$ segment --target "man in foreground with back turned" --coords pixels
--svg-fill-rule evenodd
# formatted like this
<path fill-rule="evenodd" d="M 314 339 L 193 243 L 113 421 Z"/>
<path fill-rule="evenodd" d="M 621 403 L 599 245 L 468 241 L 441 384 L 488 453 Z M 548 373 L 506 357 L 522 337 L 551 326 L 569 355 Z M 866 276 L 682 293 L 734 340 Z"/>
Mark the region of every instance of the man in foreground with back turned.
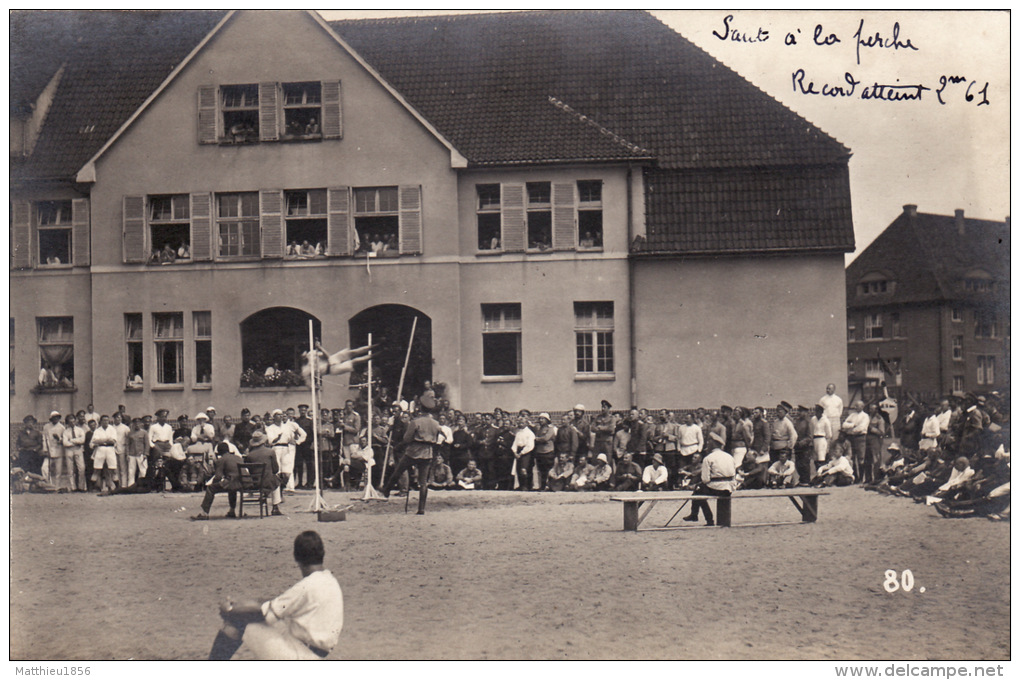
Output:
<path fill-rule="evenodd" d="M 220 607 L 220 614 L 225 622 L 214 641 L 208 660 L 229 660 L 243 642 L 259 660 L 313 660 L 325 658 L 336 645 L 343 625 L 343 596 L 340 586 L 331 572 L 323 568 L 324 548 L 321 537 L 314 531 L 305 531 L 297 536 L 294 542 L 294 556 L 303 578 L 280 596 L 260 604 L 254 600 L 236 604 L 229 600 Z"/>

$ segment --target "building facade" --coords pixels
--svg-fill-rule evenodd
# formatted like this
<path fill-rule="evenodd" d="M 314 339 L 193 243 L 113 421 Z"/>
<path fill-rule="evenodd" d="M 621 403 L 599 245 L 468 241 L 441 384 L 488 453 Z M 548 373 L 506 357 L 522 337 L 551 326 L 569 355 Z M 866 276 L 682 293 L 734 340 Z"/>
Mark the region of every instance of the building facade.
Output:
<path fill-rule="evenodd" d="M 61 61 L 28 43 L 52 27 L 28 12 L 15 18 L 13 62 L 30 66 L 12 92 L 12 136 L 23 141 L 12 158 L 11 361 L 12 415 L 124 404 L 132 414 L 161 406 L 188 413 L 214 403 L 225 413 L 308 400 L 299 372 L 310 333 L 328 350 L 379 341 L 378 378 L 394 393 L 413 323 L 415 340 L 405 393 L 415 395 L 425 379 L 445 383 L 452 403 L 467 410 L 571 407 L 574 403 L 661 406 L 810 399 L 842 373 L 843 253 L 853 249 L 846 150 L 645 13 L 550 12 L 329 23 L 313 12 L 65 13 L 55 43 L 73 35 Z M 322 402 L 334 405 L 353 395 L 347 379 L 326 376 Z M 708 94 L 721 88 L 732 95 L 726 104 Z"/>
<path fill-rule="evenodd" d="M 967 218 L 961 209 L 952 216 L 918 213 L 916 205 L 905 205 L 904 210 L 875 241 L 848 266 L 846 273 L 848 378 L 851 388 L 869 397 L 881 393 L 883 385 L 894 396 L 910 395 L 929 399 L 948 394 L 986 393 L 1010 388 L 1009 223 Z"/>

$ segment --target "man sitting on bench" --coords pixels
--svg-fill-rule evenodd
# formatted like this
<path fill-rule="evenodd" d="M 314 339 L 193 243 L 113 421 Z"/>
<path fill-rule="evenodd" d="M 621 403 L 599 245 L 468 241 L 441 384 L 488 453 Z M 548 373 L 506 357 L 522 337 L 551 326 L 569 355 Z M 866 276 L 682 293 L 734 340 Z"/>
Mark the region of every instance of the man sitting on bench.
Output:
<path fill-rule="evenodd" d="M 694 495 L 705 495 L 727 497 L 732 493 L 736 471 L 732 456 L 721 448 L 725 445 L 725 437 L 713 431 L 709 436 L 709 440 L 715 447 L 702 461 L 701 474 L 702 483 L 694 490 Z M 706 520 L 706 526 L 714 526 L 714 516 L 708 502 L 704 500 L 695 500 L 692 505 L 692 513 L 684 518 L 685 521 L 698 521 L 699 512 L 703 512 Z"/>

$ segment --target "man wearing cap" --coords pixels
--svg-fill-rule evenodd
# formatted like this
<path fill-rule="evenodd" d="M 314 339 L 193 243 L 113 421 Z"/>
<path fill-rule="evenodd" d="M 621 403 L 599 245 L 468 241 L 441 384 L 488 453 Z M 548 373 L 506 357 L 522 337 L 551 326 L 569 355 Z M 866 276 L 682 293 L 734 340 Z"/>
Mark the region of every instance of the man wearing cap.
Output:
<path fill-rule="evenodd" d="M 592 451 L 596 454 L 602 453 L 606 454 L 607 458 L 613 454 L 613 441 L 616 430 L 618 419 L 611 411 L 613 405 L 607 400 L 603 399 L 601 402 L 601 411 L 596 417 L 592 428 L 594 433 L 594 442 Z"/>
<path fill-rule="evenodd" d="M 862 480 L 862 476 L 866 451 L 866 438 L 870 423 L 870 418 L 864 410 L 864 403 L 858 399 L 851 406 L 851 411 L 845 420 L 841 428 L 851 446 L 852 456 L 852 465 L 855 479 Z"/>
<path fill-rule="evenodd" d="M 686 466 L 690 465 L 694 455 L 699 454 L 703 451 L 705 443 L 705 436 L 703 427 L 695 422 L 692 414 L 689 412 L 684 415 L 684 422 L 678 426 L 679 433 L 678 446 L 678 454 L 681 458 L 677 465 Z"/>
<path fill-rule="evenodd" d="M 642 475 L 642 489 L 652 491 L 666 490 L 668 482 L 669 472 L 663 463 L 663 459 L 661 453 L 655 453 L 652 457 L 652 463 L 645 468 Z"/>
<path fill-rule="evenodd" d="M 424 515 L 427 498 L 429 472 L 434 454 L 434 448 L 438 443 L 440 431 L 438 423 L 431 414 L 436 407 L 435 399 L 426 393 L 419 400 L 419 414 L 408 425 L 403 437 L 405 447 L 404 454 L 400 459 L 381 491 L 384 496 L 388 497 L 391 490 L 403 473 L 413 465 L 416 469 L 419 487 L 417 515 Z"/>
<path fill-rule="evenodd" d="M 609 459 L 607 455 L 603 453 L 599 453 L 596 457 L 594 465 L 590 474 L 589 473 L 587 488 L 590 490 L 610 490 L 613 470 L 609 463 Z"/>
<path fill-rule="evenodd" d="M 826 459 L 830 441 L 832 438 L 831 423 L 829 419 L 824 413 L 824 407 L 820 404 L 816 404 L 813 415 L 810 420 L 810 425 L 809 429 L 812 435 L 813 451 L 815 459 L 811 467 L 813 472 L 808 479 L 814 479 L 817 464 L 823 464 Z"/>
<path fill-rule="evenodd" d="M 519 415 L 516 422 L 516 430 L 511 450 L 516 461 L 516 472 L 520 490 L 526 490 L 530 488 L 530 478 L 532 461 L 531 453 L 535 445 L 535 435 L 529 426 L 525 416 Z"/>
<path fill-rule="evenodd" d="M 585 414 L 585 408 L 581 403 L 574 405 L 572 423 L 578 434 L 578 446 L 576 454 L 577 459 L 588 457 L 593 444 L 593 436 L 591 424 Z"/>
<path fill-rule="evenodd" d="M 661 409 L 659 416 L 659 421 L 656 425 L 653 440 L 654 453 L 659 454 L 660 462 L 666 466 L 670 478 L 675 480 L 677 467 L 677 449 L 680 433 L 678 424 L 674 422 L 672 414 L 665 409 Z"/>
<path fill-rule="evenodd" d="M 280 491 L 279 472 L 278 462 L 271 448 L 267 446 L 268 441 L 265 433 L 261 431 L 254 431 L 249 441 L 248 452 L 244 459 L 251 463 L 259 463 L 265 465 L 260 487 L 272 506 L 272 515 L 278 516 L 283 514 L 279 507 L 282 502 L 282 496 Z"/>
<path fill-rule="evenodd" d="M 217 443 L 222 440 L 222 433 L 220 424 L 216 420 L 217 413 L 215 407 L 210 406 L 204 411 L 208 418 L 208 422 L 215 432 L 213 443 Z"/>
<path fill-rule="evenodd" d="M 74 415 L 68 414 L 65 422 L 64 431 L 62 436 L 64 453 L 64 463 L 66 467 L 69 480 L 69 485 L 72 490 L 83 493 L 87 491 L 87 484 L 84 457 L 84 446 L 86 438 L 86 429 L 78 424 Z"/>
<path fill-rule="evenodd" d="M 239 449 L 243 451 L 249 448 L 251 438 L 256 429 L 256 427 L 251 419 L 251 414 L 249 408 L 242 408 L 239 420 L 235 425 L 233 439 Z"/>
<path fill-rule="evenodd" d="M 28 414 L 23 420 L 24 426 L 17 436 L 17 446 L 19 457 L 17 465 L 30 474 L 41 475 L 43 448 L 43 434 L 36 428 L 37 422 L 34 416 Z"/>
<path fill-rule="evenodd" d="M 534 456 L 539 488 L 544 487 L 547 481 L 548 475 L 555 462 L 556 455 L 555 446 L 555 440 L 557 436 L 557 429 L 551 425 L 551 417 L 547 412 L 539 413 L 535 434 Z"/>
<path fill-rule="evenodd" d="M 312 436 L 307 436 L 304 440 L 295 446 L 295 468 L 294 473 L 296 488 L 312 489 L 315 487 L 314 454 L 314 444 Z M 314 432 L 314 424 L 308 413 L 310 407 L 306 404 L 298 404 L 298 415 L 295 422 L 306 434 Z"/>
<path fill-rule="evenodd" d="M 157 421 L 150 425 L 148 432 L 150 448 L 150 453 L 152 460 L 162 458 L 163 464 L 166 469 L 173 491 L 178 492 L 182 490 L 180 479 L 185 460 L 177 460 L 170 456 L 170 451 L 174 441 L 174 433 L 172 425 L 167 421 L 168 409 L 159 409 L 156 414 Z"/>
<path fill-rule="evenodd" d="M 65 474 L 64 470 L 65 464 L 63 445 L 64 426 L 61 421 L 61 414 L 55 410 L 49 414 L 49 422 L 42 427 L 43 448 L 48 466 L 48 481 L 62 492 L 67 492 L 68 486 L 61 486 L 61 479 Z"/>
<path fill-rule="evenodd" d="M 715 448 L 702 460 L 701 477 L 701 484 L 693 490 L 694 495 L 706 495 L 724 497 L 730 496 L 734 487 L 736 471 L 732 456 L 721 449 L 725 444 L 724 438 L 713 432 L 710 436 L 710 444 Z M 698 521 L 699 512 L 704 514 L 707 526 L 714 526 L 714 516 L 708 502 L 704 500 L 693 501 L 691 514 L 685 517 L 684 521 Z"/>
<path fill-rule="evenodd" d="M 780 453 L 785 452 L 789 461 L 794 459 L 794 451 L 798 438 L 796 430 L 788 415 L 793 408 L 786 400 L 776 406 L 776 415 L 771 428 L 770 463 L 777 462 Z"/>

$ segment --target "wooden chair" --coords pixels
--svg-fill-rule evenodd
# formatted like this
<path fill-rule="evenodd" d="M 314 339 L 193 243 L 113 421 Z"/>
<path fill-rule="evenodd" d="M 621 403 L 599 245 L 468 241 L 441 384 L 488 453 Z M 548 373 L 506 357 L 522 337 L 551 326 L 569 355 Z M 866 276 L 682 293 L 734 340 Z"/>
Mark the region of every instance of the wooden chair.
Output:
<path fill-rule="evenodd" d="M 241 490 L 239 494 L 239 517 L 244 517 L 244 507 L 245 501 L 258 503 L 260 518 L 269 515 L 267 495 L 263 488 L 263 477 L 267 467 L 265 463 L 240 463 L 238 466 L 241 473 Z"/>

